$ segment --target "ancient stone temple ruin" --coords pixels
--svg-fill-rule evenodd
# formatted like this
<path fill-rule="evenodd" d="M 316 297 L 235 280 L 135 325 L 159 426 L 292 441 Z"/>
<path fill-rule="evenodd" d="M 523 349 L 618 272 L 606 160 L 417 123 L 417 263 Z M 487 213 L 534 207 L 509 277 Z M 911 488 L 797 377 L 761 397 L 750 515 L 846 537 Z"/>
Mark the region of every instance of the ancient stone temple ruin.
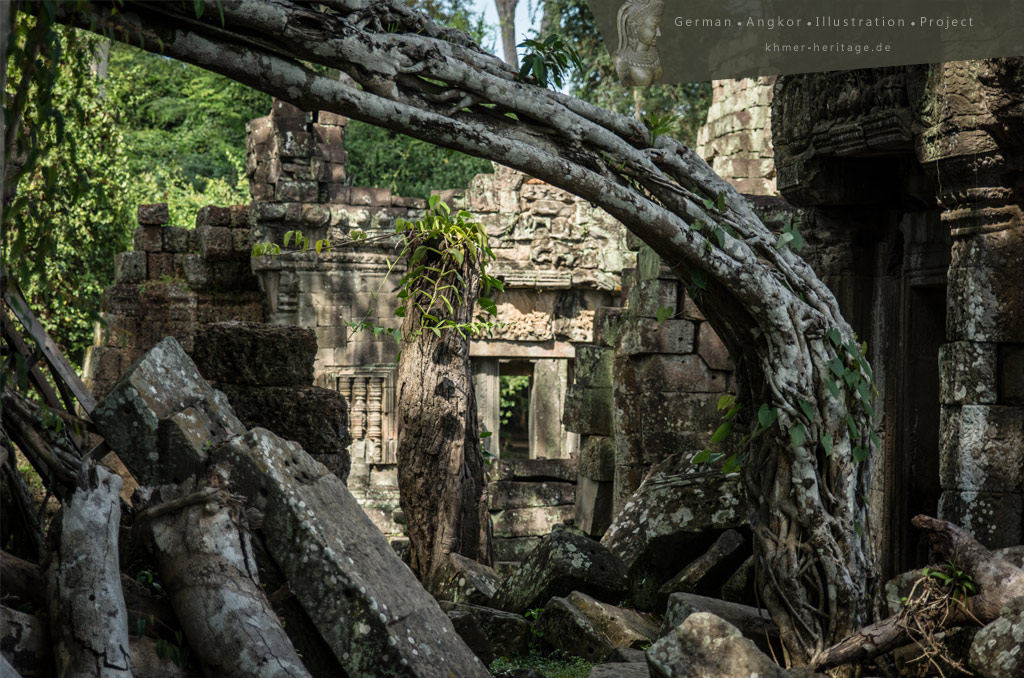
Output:
<path fill-rule="evenodd" d="M 870 349 L 883 436 L 870 503 L 888 574 L 920 563 L 924 552 L 908 522 L 915 513 L 936 513 L 967 526 L 984 544 L 995 547 L 1024 542 L 1024 254 L 1024 218 L 1021 213 L 1022 121 L 1020 72 L 994 60 L 714 83 L 714 101 L 699 147 L 716 169 L 745 193 L 770 228 L 797 227 L 806 242 L 802 253 L 836 293 L 846 316 Z M 566 521 L 607 542 L 611 551 L 651 554 L 643 544 L 625 541 L 612 521 L 629 502 L 668 486 L 680 497 L 712 482 L 688 461 L 720 424 L 720 398 L 734 391 L 730 357 L 682 284 L 656 256 L 607 215 L 571 195 L 511 170 L 499 168 L 441 196 L 484 222 L 497 258 L 492 271 L 505 281 L 506 292 L 496 298 L 501 326 L 470 344 L 481 421 L 493 454 L 490 493 L 497 562 L 519 562 L 553 527 Z M 103 301 L 110 332 L 100 332 L 87 360 L 86 377 L 101 394 L 136 357 L 165 335 L 174 335 L 189 352 L 210 324 L 236 319 L 305 328 L 316 336 L 314 385 L 340 393 L 347 401 L 351 491 L 385 534 L 400 536 L 396 468 L 395 358 L 399 347 L 390 337 L 352 329 L 360 321 L 396 328 L 394 288 L 402 273 L 393 235 L 394 220 L 421 216 L 425 201 L 346 183 L 345 118 L 275 102 L 272 113 L 250 123 L 247 166 L 253 201 L 247 207 L 201 209 L 193 230 L 168 225 L 165 208 L 141 207 L 134 251 L 118 255 L 117 280 Z M 739 489 L 716 478 L 703 498 L 708 511 L 687 546 L 694 558 L 733 527 L 743 530 L 745 510 Z M 286 231 L 334 242 L 330 251 L 250 258 L 254 241 L 283 242 Z M 526 378 L 528 396 L 503 413 L 501 385 L 512 377 Z M 665 572 L 645 572 L 650 595 L 680 569 L 674 560 Z M 731 547 L 749 573 L 749 548 Z"/>

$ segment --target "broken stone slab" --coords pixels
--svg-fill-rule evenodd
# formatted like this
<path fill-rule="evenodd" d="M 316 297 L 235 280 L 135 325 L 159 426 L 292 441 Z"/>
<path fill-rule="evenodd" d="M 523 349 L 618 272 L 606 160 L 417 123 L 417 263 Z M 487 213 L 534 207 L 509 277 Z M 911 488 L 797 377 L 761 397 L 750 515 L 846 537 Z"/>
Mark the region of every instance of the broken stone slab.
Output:
<path fill-rule="evenodd" d="M 453 609 L 446 612 L 459 636 L 480 660 L 485 666 L 489 666 L 495 659 L 495 655 L 489 637 L 475 616 L 468 611 Z"/>
<path fill-rule="evenodd" d="M 598 481 L 613 481 L 615 473 L 615 446 L 614 439 L 610 437 L 592 435 L 587 437 L 580 450 L 579 465 L 579 476 Z"/>
<path fill-rule="evenodd" d="M 257 387 L 217 382 L 217 386 L 223 390 L 238 417 L 247 428 L 263 427 L 286 439 L 298 442 L 305 451 L 329 468 L 343 480 L 347 480 L 350 466 L 348 449 L 351 439 L 349 428 L 347 404 L 343 395 L 337 391 L 313 386 L 269 386 Z"/>
<path fill-rule="evenodd" d="M 497 608 L 521 614 L 540 606 L 553 597 L 565 596 L 574 591 L 586 593 L 606 602 L 618 602 L 626 592 L 625 570 L 620 561 L 597 541 L 567 529 L 558 529 L 553 531 L 533 550 L 529 556 L 500 586 L 490 604 Z"/>
<path fill-rule="evenodd" d="M 629 662 L 631 663 L 607 663 L 594 666 L 588 674 L 589 678 L 650 678 L 651 674 L 649 669 L 646 663 Z"/>
<path fill-rule="evenodd" d="M 215 461 L 231 464 L 234 485 L 264 515 L 263 532 L 267 550 L 286 578 L 290 588 L 344 668 L 352 675 L 388 675 L 424 678 L 448 675 L 486 677 L 489 672 L 455 632 L 453 625 L 367 517 L 340 479 L 304 452 L 298 444 L 281 439 L 269 431 L 257 428 L 224 444 L 212 454 Z"/>
<path fill-rule="evenodd" d="M 730 529 L 722 533 L 708 550 L 689 564 L 674 577 L 662 586 L 659 593 L 666 603 L 669 595 L 676 592 L 695 593 L 703 595 L 710 595 L 718 592 L 725 580 L 749 555 L 748 540 L 739 531 Z"/>
<path fill-rule="evenodd" d="M 234 414 L 224 394 L 212 388 L 200 375 L 191 359 L 172 336 L 159 342 L 120 377 L 91 416 L 100 432 L 141 485 L 156 485 L 181 482 L 190 476 L 202 473 L 207 466 L 209 451 L 229 438 L 244 433 L 246 429 Z"/>
<path fill-rule="evenodd" d="M 760 609 L 707 597 L 684 593 L 675 593 L 670 596 L 659 635 L 663 637 L 669 634 L 689 616 L 701 612 L 710 613 L 736 627 L 743 636 L 750 639 L 764 652 L 772 652 L 772 646 L 780 649 L 778 629 L 771 620 L 767 610 Z"/>
<path fill-rule="evenodd" d="M 690 463 L 691 453 L 679 453 L 654 465 L 618 514 L 600 541 L 626 565 L 634 604 L 643 609 L 656 608 L 656 591 L 682 567 L 705 551 L 711 544 L 717 531 L 740 527 L 749 521 L 749 505 L 739 480 L 716 472 L 694 472 Z"/>
<path fill-rule="evenodd" d="M 970 647 L 968 664 L 983 678 L 1018 678 L 1024 674 L 1024 598 L 1017 598 L 1002 609 L 1000 616 L 977 632 Z"/>
<path fill-rule="evenodd" d="M 521 615 L 484 606 L 440 601 L 439 606 L 447 613 L 457 610 L 472 614 L 486 633 L 491 643 L 494 653 L 498 656 L 526 655 L 529 651 L 533 636 L 531 624 Z"/>
<path fill-rule="evenodd" d="M 458 554 L 452 553 L 447 556 L 444 561 L 434 572 L 429 583 L 428 588 L 437 599 L 458 603 L 466 603 L 478 605 L 487 605 L 501 583 L 499 575 L 490 567 Z"/>
<path fill-rule="evenodd" d="M 697 612 L 686 617 L 684 621 L 648 649 L 646 655 L 651 675 L 656 678 L 782 678 L 806 678 L 824 676 L 806 668 L 802 669 L 787 670 L 780 667 L 761 651 L 732 624 L 708 612 Z"/>
<path fill-rule="evenodd" d="M 202 327 L 197 334 L 193 358 L 200 371 L 206 379 L 219 383 L 258 386 L 309 386 L 313 384 L 317 344 L 315 332 L 308 328 L 236 321 L 213 323 Z"/>
<path fill-rule="evenodd" d="M 576 487 L 576 505 L 575 520 L 576 526 L 589 536 L 599 539 L 611 524 L 613 516 L 613 502 L 614 486 L 613 482 L 593 480 L 581 475 L 578 479 Z"/>
<path fill-rule="evenodd" d="M 497 510 L 554 506 L 574 504 L 576 484 L 567 482 L 547 482 L 499 481 L 490 484 L 488 488 L 488 506 L 491 511 Z"/>
<path fill-rule="evenodd" d="M 547 642 L 558 650 L 596 662 L 604 661 L 616 648 L 628 648 L 639 649 L 650 644 L 657 637 L 658 627 L 653 617 L 635 611 L 606 604 L 579 592 L 573 592 L 566 598 L 554 597 L 546 604 L 537 621 L 538 628 Z"/>

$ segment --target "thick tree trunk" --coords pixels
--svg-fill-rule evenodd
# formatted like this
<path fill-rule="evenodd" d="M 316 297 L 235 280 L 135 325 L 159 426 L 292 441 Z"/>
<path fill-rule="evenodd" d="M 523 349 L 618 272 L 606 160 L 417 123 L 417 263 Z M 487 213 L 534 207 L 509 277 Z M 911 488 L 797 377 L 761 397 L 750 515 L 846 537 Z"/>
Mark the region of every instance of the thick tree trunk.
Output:
<path fill-rule="evenodd" d="M 505 62 L 515 69 L 519 68 L 515 34 L 515 14 L 518 0 L 494 0 L 498 16 Z"/>
<path fill-rule="evenodd" d="M 949 560 L 972 577 L 979 590 L 978 594 L 966 599 L 965 604 L 948 608 L 934 609 L 923 613 L 928 618 L 917 620 L 925 627 L 934 627 L 936 632 L 964 625 L 984 625 L 998 618 L 1001 608 L 1013 599 L 1024 596 L 1024 571 L 997 556 L 977 542 L 966 530 L 946 521 L 921 515 L 913 518 L 913 525 L 927 532 L 939 561 Z M 816 657 L 814 663 L 818 670 L 826 670 L 846 664 L 866 661 L 916 640 L 901 613 L 861 629 Z"/>
<path fill-rule="evenodd" d="M 159 572 L 190 647 L 206 675 L 223 677 L 308 678 L 308 674 L 259 585 L 249 534 L 243 520 L 242 505 L 229 494 L 226 469 L 213 467 L 208 476 L 194 492 L 173 498 L 162 496 L 165 502 L 148 508 L 137 517 L 133 529 L 138 543 L 145 544 L 154 556 Z M 180 494 L 174 487 L 160 489 L 162 495 Z"/>
<path fill-rule="evenodd" d="M 226 26 L 212 10 L 197 20 L 189 7 L 169 2 L 127 2 L 113 11 L 97 1 L 79 13 L 61 5 L 62 19 L 218 72 L 309 110 L 328 110 L 513 167 L 573 193 L 602 208 L 651 246 L 684 282 L 692 282 L 697 302 L 735 359 L 739 400 L 748 407 L 737 423 L 749 425 L 762 402 L 779 414 L 744 460 L 743 473 L 757 510 L 752 525 L 767 581 L 763 595 L 794 662 L 801 663 L 870 621 L 876 578 L 865 499 L 870 479 L 871 421 L 860 401 L 870 397 L 870 372 L 832 293 L 796 253 L 764 226 L 744 199 L 689 148 L 664 136 L 654 137 L 637 121 L 520 80 L 515 70 L 473 44 L 467 35 L 441 28 L 396 0 L 321 0 L 326 12 L 289 0 L 221 0 Z M 361 88 L 315 72 L 303 60 L 345 71 Z M 836 380 L 835 369 L 850 377 Z"/>
<path fill-rule="evenodd" d="M 51 531 L 52 547 L 45 573 L 51 631 L 57 664 L 57 674 L 63 678 L 131 678 L 127 616 L 119 572 L 118 539 L 120 511 L 119 494 L 122 482 L 120 477 L 93 463 L 86 463 L 79 474 L 73 491 L 66 499 Z"/>
<path fill-rule="evenodd" d="M 484 467 L 469 354 L 469 340 L 454 329 L 443 329 L 438 335 L 421 327 L 419 312 L 413 306 L 417 296 L 413 291 L 406 302 L 406 315 L 402 326 L 403 341 L 398 374 L 398 411 L 399 415 L 398 468 L 401 507 L 406 516 L 410 542 L 410 566 L 422 582 L 427 582 L 448 553 L 456 553 L 489 564 L 489 520 L 484 492 L 485 486 Z M 452 305 L 451 320 L 456 323 L 471 322 L 480 287 L 480 273 L 476 265 L 466 256 L 460 271 L 465 287 L 461 300 L 450 290 L 442 293 Z M 436 255 L 428 252 L 422 263 L 437 266 Z M 432 313 L 443 313 L 446 306 L 438 299 Z M 430 292 L 430 283 L 421 279 L 417 288 Z"/>

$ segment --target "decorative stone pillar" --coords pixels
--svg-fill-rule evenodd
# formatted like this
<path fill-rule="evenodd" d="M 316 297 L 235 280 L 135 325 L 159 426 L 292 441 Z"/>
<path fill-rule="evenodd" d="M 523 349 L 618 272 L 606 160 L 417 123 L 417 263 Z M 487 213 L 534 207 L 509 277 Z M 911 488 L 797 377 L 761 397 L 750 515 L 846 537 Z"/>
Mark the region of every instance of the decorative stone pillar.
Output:
<path fill-rule="evenodd" d="M 924 103 L 925 130 L 918 140 L 918 158 L 934 176 L 939 188 L 938 201 L 943 209 L 942 221 L 953 237 L 947 301 L 947 343 L 941 352 L 941 485 L 940 516 L 965 526 L 981 543 L 993 548 L 1024 542 L 1024 212 L 1020 188 L 1024 183 L 1024 110 L 1018 100 L 1024 85 L 1024 58 L 944 63 L 931 68 Z"/>

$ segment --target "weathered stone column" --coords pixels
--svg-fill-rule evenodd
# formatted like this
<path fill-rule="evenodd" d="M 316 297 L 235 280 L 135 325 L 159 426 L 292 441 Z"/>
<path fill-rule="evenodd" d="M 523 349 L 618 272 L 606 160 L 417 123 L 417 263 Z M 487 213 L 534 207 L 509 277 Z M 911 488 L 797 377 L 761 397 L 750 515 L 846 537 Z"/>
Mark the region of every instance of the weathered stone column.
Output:
<path fill-rule="evenodd" d="M 940 357 L 942 418 L 941 423 L 941 485 L 940 516 L 962 525 L 990 549 L 1024 542 L 1024 213 L 1021 196 L 1024 108 L 1012 103 L 1024 86 L 1024 58 L 962 62 L 947 62 L 931 69 L 924 106 L 926 129 L 917 142 L 920 161 L 936 176 L 943 224 L 949 228 L 953 240 L 947 300 L 947 340 Z"/>

